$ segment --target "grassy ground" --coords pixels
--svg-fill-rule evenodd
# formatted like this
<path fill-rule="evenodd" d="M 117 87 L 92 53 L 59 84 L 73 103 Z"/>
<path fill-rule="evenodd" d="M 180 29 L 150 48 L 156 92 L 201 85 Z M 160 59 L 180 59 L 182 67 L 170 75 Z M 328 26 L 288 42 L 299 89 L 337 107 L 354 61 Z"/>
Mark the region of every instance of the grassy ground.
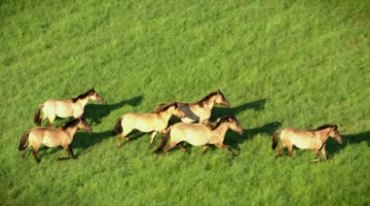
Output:
<path fill-rule="evenodd" d="M 304 205 L 370 205 L 370 129 L 370 86 L 370 2 L 363 0 L 353 2 L 341 0 L 285 1 L 268 0 L 254 1 L 162 1 L 93 1 L 12 1 L 2 0 L 0 4 L 0 116 L 0 205 L 37 205 L 111 205 L 115 204 L 134 205 Z M 215 108 L 213 119 L 226 114 L 235 114 L 246 130 L 242 138 L 231 132 L 227 133 L 226 142 L 240 153 L 234 160 L 226 151 L 215 149 L 202 156 L 200 148 L 190 148 L 190 155 L 175 150 L 167 155 L 157 156 L 152 153 L 153 148 L 148 148 L 149 135 L 143 135 L 117 150 L 111 131 L 117 117 L 128 112 L 149 112 L 159 103 L 175 100 L 196 101 L 215 89 L 221 89 L 232 104 L 231 109 Z M 36 165 L 30 153 L 24 161 L 16 149 L 22 132 L 34 126 L 32 121 L 36 106 L 49 98 L 68 98 L 78 95 L 93 85 L 106 99 L 106 105 L 91 104 L 86 109 L 86 115 L 94 130 L 92 134 L 78 133 L 73 144 L 80 160 L 72 161 L 56 161 L 58 157 L 64 155 L 62 149 L 45 149 L 41 151 L 42 162 Z M 295 151 L 293 158 L 285 157 L 274 159 L 271 147 L 271 133 L 279 127 L 292 126 L 304 128 L 313 128 L 325 123 L 337 123 L 345 140 L 344 146 L 330 140 L 328 144 L 330 161 L 316 164 L 309 164 L 313 157 L 310 151 Z"/>

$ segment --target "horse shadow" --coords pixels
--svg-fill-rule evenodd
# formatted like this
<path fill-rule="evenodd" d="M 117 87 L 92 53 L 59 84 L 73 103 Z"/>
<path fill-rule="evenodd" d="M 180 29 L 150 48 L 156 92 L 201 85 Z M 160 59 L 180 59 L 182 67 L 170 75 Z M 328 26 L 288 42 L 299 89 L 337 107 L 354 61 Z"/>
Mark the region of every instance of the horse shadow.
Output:
<path fill-rule="evenodd" d="M 105 139 L 110 138 L 117 138 L 117 136 L 113 134 L 113 129 L 99 132 L 88 132 L 90 133 L 82 132 L 75 135 L 72 145 L 73 148 L 77 148 L 86 149 L 101 142 Z M 147 134 L 142 132 L 136 131 L 131 132 L 126 138 L 127 139 L 121 143 L 125 144 L 129 141 L 135 140 Z"/>
<path fill-rule="evenodd" d="M 363 142 L 366 142 L 368 147 L 370 147 L 370 131 L 366 131 L 360 133 L 354 134 L 342 135 L 343 143 L 344 144 L 339 144 L 330 138 L 326 148 L 328 152 L 328 153 L 332 155 L 337 153 L 341 150 L 350 145 L 355 144 L 359 144 Z"/>
<path fill-rule="evenodd" d="M 267 99 L 261 99 L 251 102 L 245 103 L 235 107 L 230 108 L 220 107 L 214 107 L 212 112 L 212 116 L 211 119 L 214 120 L 215 120 L 215 118 L 226 116 L 230 116 L 231 115 L 236 116 L 237 114 L 246 110 L 252 110 L 259 111 L 264 109 L 267 101 Z"/>
<path fill-rule="evenodd" d="M 119 102 L 112 104 L 90 104 L 86 105 L 84 113 L 84 117 L 94 123 L 100 124 L 102 118 L 108 116 L 111 112 L 124 106 L 125 105 L 129 105 L 134 107 L 139 105 L 143 99 L 143 95 L 141 95 L 131 98 L 132 99 L 123 100 Z"/>
<path fill-rule="evenodd" d="M 76 134 L 72 143 L 72 147 L 75 148 L 79 148 L 86 149 L 92 146 L 101 142 L 105 139 L 109 137 L 113 137 L 113 130 L 106 130 L 108 131 L 94 132 L 81 132 Z"/>
<path fill-rule="evenodd" d="M 272 136 L 275 131 L 279 128 L 281 127 L 282 123 L 277 121 L 267 123 L 261 126 L 250 129 L 246 129 L 242 130 L 245 132 L 241 136 L 234 132 L 227 134 L 227 138 L 225 138 L 225 144 L 230 145 L 231 148 L 240 150 L 239 149 L 239 145 L 244 142 L 244 141 L 254 139 L 252 138 L 256 136 L 259 134 L 264 134 L 270 136 Z"/>

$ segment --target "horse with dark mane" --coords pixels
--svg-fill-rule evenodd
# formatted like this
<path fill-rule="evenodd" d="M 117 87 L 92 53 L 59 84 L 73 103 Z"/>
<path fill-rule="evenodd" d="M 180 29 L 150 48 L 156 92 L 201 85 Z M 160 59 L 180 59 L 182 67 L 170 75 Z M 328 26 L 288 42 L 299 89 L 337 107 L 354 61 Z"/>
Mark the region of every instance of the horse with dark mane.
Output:
<path fill-rule="evenodd" d="M 181 122 L 176 124 L 172 126 L 168 129 L 166 134 L 162 141 L 161 145 L 156 149 L 155 153 L 166 153 L 172 148 L 176 146 L 180 147 L 180 149 L 185 150 L 181 143 L 186 142 L 194 146 L 203 146 L 203 153 L 207 150 L 210 145 L 214 145 L 219 148 L 223 148 L 229 150 L 234 156 L 235 154 L 228 145 L 226 145 L 223 143 L 227 130 L 231 129 L 232 130 L 239 133 L 241 135 L 243 134 L 243 130 L 240 124 L 236 118 L 232 116 L 220 118 L 212 127 L 203 124 L 197 123 L 193 123 L 195 124 Z"/>
<path fill-rule="evenodd" d="M 337 125 L 333 124 L 334 125 L 326 124 L 312 130 L 305 130 L 294 128 L 290 128 L 280 129 L 273 134 L 272 143 L 273 141 L 272 148 L 275 149 L 278 145 L 278 139 L 280 138 L 281 142 L 280 146 L 276 150 L 276 156 L 280 156 L 280 150 L 287 147 L 289 156 L 291 156 L 293 149 L 293 145 L 300 149 L 311 149 L 317 158 L 313 161 L 316 162 L 320 160 L 320 151 L 324 160 L 327 160 L 326 149 L 326 143 L 329 137 L 335 139 L 338 143 L 342 144 L 343 142 L 341 135 L 339 133 Z"/>
<path fill-rule="evenodd" d="M 44 145 L 48 147 L 56 147 L 61 146 L 65 149 L 68 154 L 67 156 L 59 159 L 64 159 L 75 158 L 72 148 L 72 144 L 73 138 L 75 133 L 80 129 L 87 131 L 92 131 L 85 119 L 81 118 L 80 119 L 76 119 L 69 121 L 66 125 L 61 128 L 51 128 L 37 127 L 30 129 L 32 130 L 27 131 L 21 136 L 19 146 L 19 151 L 23 151 L 23 158 L 25 155 L 26 150 L 30 145 L 32 148 L 34 157 L 37 162 L 41 162 L 38 158 L 38 153 L 41 146 Z"/>
<path fill-rule="evenodd" d="M 119 117 L 114 128 L 113 134 L 115 135 L 119 134 L 118 141 L 117 145 L 119 146 L 123 140 L 131 131 L 135 129 L 144 132 L 152 132 L 150 140 L 150 144 L 152 144 L 157 133 L 159 132 L 164 133 L 168 125 L 170 118 L 174 115 L 180 118 L 184 116 L 184 114 L 179 108 L 178 104 L 175 102 L 165 106 L 153 113 L 129 113 Z"/>
<path fill-rule="evenodd" d="M 42 120 L 47 118 L 49 121 L 49 126 L 53 126 L 56 117 L 66 118 L 70 117 L 77 118 L 81 118 L 84 112 L 84 109 L 87 103 L 91 100 L 97 101 L 99 102 L 103 102 L 103 97 L 99 94 L 93 88 L 75 97 L 70 99 L 60 100 L 50 99 L 39 105 L 36 112 L 34 119 L 35 124 L 39 126 L 41 125 Z"/>
<path fill-rule="evenodd" d="M 211 117 L 211 113 L 214 106 L 218 104 L 227 107 L 231 106 L 230 105 L 229 101 L 225 98 L 224 94 L 219 90 L 218 91 L 212 92 L 200 100 L 196 102 L 188 103 L 184 103 L 178 102 L 179 108 L 185 113 L 185 117 L 180 120 L 183 122 L 190 123 L 197 122 L 205 124 L 208 124 L 209 118 Z M 163 103 L 162 103 L 155 108 L 155 112 L 159 110 L 163 107 L 167 106 L 169 104 Z"/>

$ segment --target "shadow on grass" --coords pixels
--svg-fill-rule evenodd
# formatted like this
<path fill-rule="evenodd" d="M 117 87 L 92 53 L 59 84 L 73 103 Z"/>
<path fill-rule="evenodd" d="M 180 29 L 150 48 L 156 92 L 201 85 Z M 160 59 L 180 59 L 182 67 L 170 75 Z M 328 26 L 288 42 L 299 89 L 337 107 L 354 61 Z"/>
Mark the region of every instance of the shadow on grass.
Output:
<path fill-rule="evenodd" d="M 124 106 L 125 105 L 138 106 L 141 102 L 144 96 L 140 95 L 127 100 L 123 100 L 117 103 L 111 104 L 90 104 L 86 105 L 84 115 L 85 118 L 89 119 L 93 123 L 95 123 L 100 124 L 102 118 L 108 116 L 111 112 Z"/>
<path fill-rule="evenodd" d="M 254 137 L 259 134 L 264 134 L 270 136 L 272 136 L 275 131 L 282 126 L 281 122 L 274 121 L 263 125 L 262 126 L 250 129 L 244 129 L 244 134 L 241 136 L 234 132 L 228 132 L 226 135 L 224 143 L 229 145 L 234 149 L 239 149 L 239 145 L 245 141 L 248 140 L 252 139 Z"/>
<path fill-rule="evenodd" d="M 81 132 L 79 133 L 75 136 L 72 144 L 73 148 L 79 148 L 86 149 L 99 143 L 108 138 L 114 138 L 116 141 L 118 137 L 113 135 L 113 130 L 106 130 L 108 131 L 96 132 L 87 133 L 85 132 Z M 134 131 L 128 135 L 128 141 L 126 140 L 122 142 L 122 144 L 126 144 L 131 141 L 136 139 L 148 133 L 143 133 L 136 131 Z M 116 144 L 113 145 L 116 146 Z"/>
<path fill-rule="evenodd" d="M 252 109 L 257 111 L 262 110 L 263 110 L 267 101 L 267 99 L 261 99 L 255 101 L 242 104 L 238 106 L 229 108 L 221 107 L 214 107 L 212 113 L 212 121 L 213 121 L 219 117 L 228 116 L 232 115 L 235 116 L 239 113 L 244 111 L 246 110 L 250 110 Z"/>
<path fill-rule="evenodd" d="M 108 131 L 96 132 L 92 132 L 88 133 L 84 132 L 80 132 L 76 134 L 73 140 L 72 147 L 75 148 L 81 148 L 85 149 L 101 142 L 105 139 L 108 138 L 113 137 L 113 135 L 112 130 L 106 130 Z"/>
<path fill-rule="evenodd" d="M 337 153 L 341 150 L 350 145 L 354 144 L 358 144 L 364 142 L 366 142 L 368 147 L 370 147 L 370 131 L 365 131 L 367 132 L 363 132 L 355 134 L 342 135 L 343 141 L 344 141 L 342 145 L 338 143 L 334 140 L 330 138 L 329 139 L 327 145 L 327 150 L 329 155 L 333 155 Z"/>

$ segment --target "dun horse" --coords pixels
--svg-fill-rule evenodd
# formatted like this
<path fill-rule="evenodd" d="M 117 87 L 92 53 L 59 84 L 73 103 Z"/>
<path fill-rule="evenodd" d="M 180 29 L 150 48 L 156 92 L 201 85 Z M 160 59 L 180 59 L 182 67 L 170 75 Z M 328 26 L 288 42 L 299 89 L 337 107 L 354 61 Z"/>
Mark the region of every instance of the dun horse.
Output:
<path fill-rule="evenodd" d="M 210 117 L 211 117 L 211 113 L 213 108 L 215 104 L 218 104 L 227 107 L 231 106 L 230 105 L 229 101 L 225 98 L 224 94 L 219 90 L 217 91 L 209 94 L 199 101 L 198 102 L 188 103 L 178 103 L 179 106 L 181 110 L 185 113 L 185 117 L 180 120 L 183 122 L 190 123 L 197 122 L 205 124 L 207 124 Z M 156 111 L 160 110 L 163 107 L 167 106 L 168 104 L 163 103 L 163 104 L 158 105 L 155 110 Z"/>
<path fill-rule="evenodd" d="M 211 128 L 208 126 L 200 123 L 196 124 L 185 123 L 181 122 L 176 124 L 169 128 L 167 133 L 160 146 L 156 149 L 155 153 L 166 153 L 172 148 L 177 145 L 180 149 L 185 150 L 180 143 L 182 142 L 186 142 L 194 146 L 203 146 L 203 154 L 208 149 L 209 145 L 214 145 L 219 148 L 223 148 L 228 150 L 234 155 L 236 155 L 229 146 L 223 143 L 227 130 L 230 129 L 237 132 L 241 135 L 243 134 L 243 130 L 240 125 L 238 121 L 235 117 L 223 117 Z"/>
<path fill-rule="evenodd" d="M 40 126 L 43 119 L 48 118 L 49 122 L 49 126 L 53 126 L 55 118 L 58 117 L 65 118 L 72 117 L 76 119 L 82 117 L 84 112 L 84 108 L 89 101 L 90 100 L 98 101 L 99 102 L 103 102 L 102 96 L 97 93 L 94 88 L 93 88 L 74 98 L 62 100 L 57 100 L 51 99 L 46 101 L 38 107 L 34 119 L 36 125 Z"/>
<path fill-rule="evenodd" d="M 177 102 L 167 105 L 154 113 L 129 113 L 124 115 L 117 120 L 113 133 L 115 135 L 119 134 L 121 129 L 122 131 L 118 138 L 118 145 L 119 147 L 122 141 L 131 131 L 135 129 L 144 132 L 153 132 L 151 136 L 150 143 L 151 145 L 153 142 L 155 137 L 158 132 L 164 133 L 166 128 L 168 127 L 168 122 L 172 115 L 182 118 L 184 114 L 179 108 Z"/>
<path fill-rule="evenodd" d="M 91 129 L 87 123 L 85 119 L 81 118 L 79 119 L 75 119 L 69 122 L 61 128 L 50 128 L 36 127 L 24 133 L 21 137 L 19 147 L 19 151 L 23 151 L 23 159 L 25 156 L 26 149 L 32 145 L 33 155 L 36 161 L 39 162 L 38 156 L 38 152 L 41 145 L 44 145 L 48 147 L 56 147 L 61 146 L 65 149 L 67 153 L 67 157 L 59 158 L 60 159 L 64 159 L 75 158 L 72 148 L 72 143 L 74 135 L 79 128 L 86 131 L 91 131 Z"/>
<path fill-rule="evenodd" d="M 272 140 L 273 143 L 271 148 L 275 149 L 278 144 L 278 138 L 280 138 L 281 142 L 280 146 L 276 150 L 276 156 L 280 156 L 280 150 L 286 147 L 288 148 L 288 153 L 291 157 L 293 149 L 293 145 L 300 149 L 311 149 L 317 158 L 313 161 L 316 162 L 320 160 L 320 151 L 325 161 L 327 160 L 326 149 L 326 143 L 329 137 L 334 138 L 338 143 L 342 144 L 343 142 L 342 138 L 338 130 L 337 125 L 324 125 L 312 130 L 304 130 L 293 128 L 287 128 L 279 130 L 274 133 Z"/>

